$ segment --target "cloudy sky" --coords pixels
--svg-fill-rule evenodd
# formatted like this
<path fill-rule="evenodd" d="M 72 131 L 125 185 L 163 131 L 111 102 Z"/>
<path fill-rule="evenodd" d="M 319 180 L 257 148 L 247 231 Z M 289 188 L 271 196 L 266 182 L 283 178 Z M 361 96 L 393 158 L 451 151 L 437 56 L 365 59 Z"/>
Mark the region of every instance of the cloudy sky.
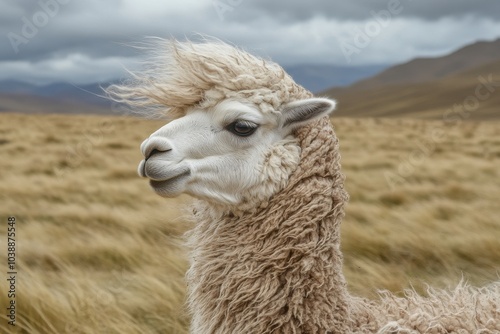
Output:
<path fill-rule="evenodd" d="M 177 1 L 155 0 L 85 0 L 0 0 L 0 80 L 9 79 L 23 80 L 41 84 L 56 81 L 67 81 L 77 84 L 104 81 L 123 76 L 123 67 L 134 68 L 141 54 L 125 45 L 143 40 L 144 36 L 176 37 L 181 39 L 199 33 L 214 36 L 262 56 L 270 58 L 285 66 L 300 64 L 332 64 L 342 66 L 353 66 L 375 64 L 393 64 L 407 61 L 415 57 L 443 55 L 472 42 L 500 38 L 500 1 L 496 0 L 368 0 L 347 1 L 335 0 L 189 0 Z"/>

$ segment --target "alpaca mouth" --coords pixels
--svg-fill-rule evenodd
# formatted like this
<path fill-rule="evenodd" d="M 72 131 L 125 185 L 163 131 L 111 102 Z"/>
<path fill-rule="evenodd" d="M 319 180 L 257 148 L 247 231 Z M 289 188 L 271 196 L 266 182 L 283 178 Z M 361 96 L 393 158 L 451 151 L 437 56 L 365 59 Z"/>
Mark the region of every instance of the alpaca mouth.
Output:
<path fill-rule="evenodd" d="M 181 166 L 175 163 L 175 165 L 161 161 L 151 161 L 152 159 L 148 160 L 142 160 L 139 165 L 138 170 L 139 176 L 143 177 L 148 178 L 152 181 L 156 181 L 160 182 L 169 181 L 177 178 L 181 176 L 189 175 L 191 172 L 189 167 L 185 165 Z"/>
<path fill-rule="evenodd" d="M 164 180 L 156 180 L 150 179 L 149 183 L 153 190 L 161 196 L 169 197 L 174 195 L 178 193 L 181 189 L 183 184 L 182 180 L 192 174 L 189 168 L 185 168 L 179 173 Z"/>
<path fill-rule="evenodd" d="M 142 177 L 149 178 L 150 185 L 157 194 L 164 197 L 175 197 L 180 192 L 182 192 L 186 182 L 187 177 L 191 175 L 191 169 L 187 165 L 173 167 L 165 166 L 162 162 L 148 160 L 146 165 L 146 160 L 142 160 L 138 167 L 138 174 Z"/>

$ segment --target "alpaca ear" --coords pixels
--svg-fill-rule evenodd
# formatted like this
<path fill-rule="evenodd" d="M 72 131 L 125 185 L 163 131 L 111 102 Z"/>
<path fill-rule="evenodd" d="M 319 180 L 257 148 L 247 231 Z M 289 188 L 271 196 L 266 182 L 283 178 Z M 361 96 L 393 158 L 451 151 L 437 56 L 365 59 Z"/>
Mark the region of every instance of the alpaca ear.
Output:
<path fill-rule="evenodd" d="M 308 99 L 291 102 L 285 105 L 282 111 L 283 123 L 283 127 L 292 129 L 306 124 L 313 120 L 330 114 L 335 109 L 336 101 L 325 98 L 312 98 Z"/>

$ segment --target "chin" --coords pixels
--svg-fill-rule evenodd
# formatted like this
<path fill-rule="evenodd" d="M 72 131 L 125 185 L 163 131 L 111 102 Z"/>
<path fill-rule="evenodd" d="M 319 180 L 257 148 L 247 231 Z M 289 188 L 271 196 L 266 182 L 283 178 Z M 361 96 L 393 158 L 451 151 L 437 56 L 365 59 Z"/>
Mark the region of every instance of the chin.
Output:
<path fill-rule="evenodd" d="M 179 179 L 174 180 L 158 181 L 150 180 L 150 185 L 157 195 L 167 198 L 172 198 L 180 196 L 181 194 L 185 192 L 185 180 Z"/>

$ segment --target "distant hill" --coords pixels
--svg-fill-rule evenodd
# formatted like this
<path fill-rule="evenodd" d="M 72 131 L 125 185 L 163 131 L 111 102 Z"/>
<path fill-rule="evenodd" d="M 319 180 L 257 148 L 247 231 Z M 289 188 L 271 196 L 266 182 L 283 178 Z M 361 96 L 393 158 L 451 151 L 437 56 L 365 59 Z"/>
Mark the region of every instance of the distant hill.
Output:
<path fill-rule="evenodd" d="M 404 64 L 394 66 L 389 68 L 377 75 L 357 82 L 352 86 L 358 89 L 368 89 L 375 88 L 381 85 L 394 85 L 426 82 L 442 78 L 474 68 L 494 61 L 500 59 L 500 39 L 492 42 L 478 42 L 464 47 L 446 56 L 434 58 L 417 58 Z"/>
<path fill-rule="evenodd" d="M 111 83 L 98 83 L 78 86 L 68 83 L 55 83 L 43 86 L 39 86 L 27 83 L 11 80 L 0 81 L 0 112 L 42 113 L 92 114 L 117 114 L 118 112 L 112 108 L 112 103 L 107 99 L 103 97 L 103 92 L 101 88 L 109 85 Z"/>
<path fill-rule="evenodd" d="M 96 83 L 81 85 L 75 85 L 70 83 L 58 82 L 47 85 L 40 86 L 13 80 L 0 81 L 0 111 L 10 111 L 32 113 L 42 113 L 46 112 L 59 113 L 85 113 L 114 114 L 111 102 L 102 96 L 103 92 L 101 87 L 106 87 L 114 82 Z M 343 86 L 379 72 L 388 66 L 377 66 L 343 67 L 327 65 L 309 65 L 305 64 L 286 68 L 287 72 L 291 74 L 297 82 L 314 92 L 320 91 L 332 86 Z"/>
<path fill-rule="evenodd" d="M 285 67 L 286 72 L 291 75 L 296 82 L 313 92 L 319 92 L 334 86 L 346 86 L 360 80 L 375 75 L 390 66 L 388 65 L 351 66 L 320 65 L 312 64 L 304 64 L 295 66 Z"/>
<path fill-rule="evenodd" d="M 72 101 L 49 97 L 38 96 L 30 94 L 14 93 L 0 93 L 0 112 L 40 113 L 88 114 L 114 114 L 115 112 L 108 106 L 88 103 L 84 103 L 77 101 L 72 102 Z"/>
<path fill-rule="evenodd" d="M 500 119 L 500 39 L 492 42 L 478 42 L 465 47 L 444 57 L 421 59 L 416 59 L 404 64 L 398 65 L 390 68 L 373 77 L 360 81 L 348 87 L 335 87 L 320 94 L 336 98 L 339 103 L 339 109 L 336 116 L 373 117 L 383 116 L 388 117 L 402 117 L 440 119 L 454 116 L 450 110 L 457 112 L 456 104 L 463 109 L 467 103 L 476 103 L 467 106 L 470 112 L 462 113 L 470 115 L 464 119 L 476 120 L 489 119 Z M 489 92 L 488 98 L 475 98 L 477 86 L 481 84 L 479 76 L 486 78 L 490 77 L 497 83 L 493 92 Z M 486 93 L 483 88 L 481 92 Z"/>
<path fill-rule="evenodd" d="M 74 103 L 95 105 L 108 107 L 110 103 L 106 98 L 102 97 L 103 93 L 101 86 L 104 87 L 108 86 L 112 82 L 100 83 L 95 83 L 83 85 L 76 85 L 69 83 L 59 82 L 41 86 L 13 80 L 7 80 L 3 81 L 0 81 L 0 94 L 9 94 L 28 95 L 37 97 L 41 97 Z"/>

